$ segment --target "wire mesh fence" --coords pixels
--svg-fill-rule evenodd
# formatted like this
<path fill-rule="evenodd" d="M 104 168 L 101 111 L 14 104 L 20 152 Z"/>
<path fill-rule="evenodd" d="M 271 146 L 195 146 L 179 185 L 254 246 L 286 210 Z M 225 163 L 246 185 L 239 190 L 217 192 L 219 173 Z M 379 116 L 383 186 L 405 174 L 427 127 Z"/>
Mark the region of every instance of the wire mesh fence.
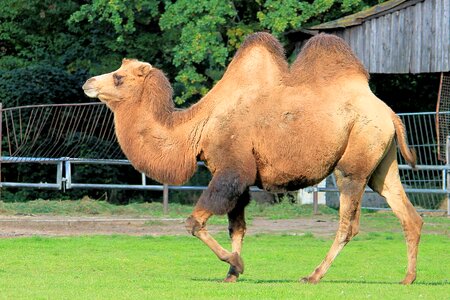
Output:
<path fill-rule="evenodd" d="M 447 112 L 450 112 L 450 73 L 441 73 L 441 79 L 439 92 L 438 99 L 437 110 L 438 116 L 436 124 L 438 140 L 439 159 L 445 161 L 446 159 L 446 141 L 448 136 L 450 136 L 450 114 Z"/>
<path fill-rule="evenodd" d="M 414 170 L 407 166 L 407 163 L 399 152 L 397 156 L 400 167 L 400 177 L 410 200 L 417 208 L 428 210 L 446 210 L 446 202 L 447 198 L 446 189 L 446 164 L 438 158 L 438 147 L 436 127 L 437 114 L 433 112 L 427 112 L 425 113 L 416 113 L 398 114 L 405 125 L 409 145 L 415 150 L 417 157 L 417 169 Z M 362 206 L 366 208 L 388 208 L 388 205 L 384 198 L 375 193 L 367 191 L 364 196 Z M 327 194 L 327 204 L 330 206 L 339 206 L 337 192 L 329 191 Z M 336 185 L 333 177 L 327 178 L 327 190 L 336 189 Z M 450 112 L 444 112 L 439 114 L 439 118 L 450 116 Z"/>
<path fill-rule="evenodd" d="M 60 168 L 70 169 L 64 162 L 87 160 L 95 168 L 96 160 L 103 165 L 108 164 L 113 165 L 119 161 L 122 165 L 126 160 L 116 140 L 113 122 L 113 115 L 103 103 L 87 103 L 83 104 L 41 105 L 2 109 L 1 115 L 2 152 L 1 163 L 40 162 L 56 162 L 58 167 L 56 183 L 52 187 L 67 183 L 67 179 L 72 175 L 65 172 Z M 439 160 L 438 134 L 436 124 L 437 120 L 450 120 L 450 112 L 437 113 L 423 113 L 399 114 L 405 125 L 409 144 L 417 153 L 418 170 L 411 170 L 406 164 L 402 156 L 398 155 L 400 167 L 400 176 L 411 201 L 417 208 L 429 210 L 445 210 L 447 193 L 446 178 L 447 169 L 444 161 Z M 326 204 L 333 207 L 339 206 L 337 189 L 334 178 L 331 176 L 326 179 L 326 186 L 318 190 L 326 193 Z M 386 201 L 375 193 L 368 192 L 364 194 L 363 207 L 375 209 L 388 208 Z M 111 184 L 90 185 L 98 188 L 119 187 L 128 188 L 123 185 Z M 72 187 L 82 188 L 83 184 L 72 183 Z M 0 183 L 7 186 L 1 176 Z M 204 189 L 204 186 L 191 188 Z M 28 186 L 39 186 L 38 184 Z"/>
<path fill-rule="evenodd" d="M 28 160 L 35 158 L 42 161 L 62 158 L 60 157 L 75 158 L 98 159 L 108 160 L 113 159 L 125 159 L 116 139 L 113 123 L 113 115 L 103 103 L 86 103 L 80 104 L 40 105 L 2 109 L 2 156 L 8 157 L 7 162 L 15 162 L 19 160 Z"/>
<path fill-rule="evenodd" d="M 436 127 L 436 118 L 440 118 L 434 113 L 417 113 L 415 114 L 400 114 L 407 130 L 409 145 L 415 149 L 417 156 L 417 164 L 420 166 L 433 166 L 433 168 L 418 168 L 418 170 L 404 169 L 400 169 L 400 174 L 405 187 L 411 189 L 417 189 L 425 191 L 427 193 L 408 193 L 409 198 L 414 205 L 427 209 L 437 209 L 441 207 L 446 198 L 446 194 L 432 193 L 433 190 L 446 190 L 446 178 L 445 173 L 441 167 L 445 167 L 445 162 L 439 160 L 439 156 Z M 406 164 L 402 156 L 398 155 L 399 164 Z M 450 115 L 449 111 L 438 115 L 446 118 Z"/>
<path fill-rule="evenodd" d="M 447 137 L 450 136 L 450 79 L 450 73 L 441 73 L 441 82 L 439 87 L 439 91 L 437 107 L 436 112 L 438 113 L 437 117 L 436 125 L 438 140 L 439 155 L 439 159 L 445 161 L 446 159 L 446 145 Z"/>

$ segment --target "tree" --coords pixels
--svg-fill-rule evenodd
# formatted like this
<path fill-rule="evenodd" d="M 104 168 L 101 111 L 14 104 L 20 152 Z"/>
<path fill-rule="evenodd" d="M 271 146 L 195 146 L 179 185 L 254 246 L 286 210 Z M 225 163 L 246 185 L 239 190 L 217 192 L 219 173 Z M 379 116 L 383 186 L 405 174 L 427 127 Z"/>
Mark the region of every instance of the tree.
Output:
<path fill-rule="evenodd" d="M 79 9 L 79 4 L 75 1 L 28 0 L 3 0 L 2 5 L 3 9 L 0 9 L 0 70 L 9 70 L 35 63 L 46 63 L 50 65 L 70 65 L 70 62 L 75 60 L 78 55 L 81 47 L 77 36 L 67 30 L 66 21 L 75 10 Z"/>
<path fill-rule="evenodd" d="M 371 4 L 372 0 L 317 0 L 309 1 L 287 0 L 280 1 L 266 0 L 245 1 L 241 0 L 180 0 L 176 1 L 160 0 L 132 0 L 125 4 L 120 1 L 94 0 L 89 4 L 82 5 L 79 10 L 72 15 L 69 21 L 72 29 L 79 28 L 96 36 L 96 41 L 101 41 L 103 32 L 108 28 L 113 28 L 113 32 L 106 30 L 113 38 L 102 44 L 108 49 L 148 61 L 168 72 L 170 77 L 175 79 L 176 104 L 181 105 L 188 101 L 195 101 L 205 94 L 222 75 L 226 66 L 246 35 L 255 31 L 268 30 L 283 40 L 283 33 L 289 30 L 298 28 L 305 24 L 313 24 L 342 16 L 343 14 L 359 10 Z M 143 43 L 147 43 L 146 48 Z"/>

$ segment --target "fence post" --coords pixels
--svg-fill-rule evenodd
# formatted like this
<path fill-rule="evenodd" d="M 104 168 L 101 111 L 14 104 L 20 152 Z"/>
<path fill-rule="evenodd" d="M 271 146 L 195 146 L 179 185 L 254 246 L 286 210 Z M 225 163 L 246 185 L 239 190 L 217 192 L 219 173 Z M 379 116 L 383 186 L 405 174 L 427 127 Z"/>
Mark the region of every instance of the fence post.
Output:
<path fill-rule="evenodd" d="M 70 189 L 72 188 L 71 183 L 72 183 L 71 176 L 71 162 L 67 159 L 65 162 L 65 167 L 64 186 L 64 190 L 66 189 Z"/>
<path fill-rule="evenodd" d="M 2 108 L 2 104 L 0 101 L 0 186 L 1 188 L 2 177 L 2 138 L 3 140 L 2 131 L 2 121 L 3 113 Z M 1 199 L 1 189 L 0 190 L 0 201 Z"/>
<path fill-rule="evenodd" d="M 58 162 L 57 163 L 57 178 L 56 183 L 58 184 L 59 188 L 59 190 L 61 190 L 65 191 L 65 186 L 63 186 L 63 166 L 64 162 L 62 160 Z"/>
<path fill-rule="evenodd" d="M 313 189 L 313 212 L 315 215 L 319 214 L 318 209 L 318 185 L 315 185 Z"/>
<path fill-rule="evenodd" d="M 448 176 L 448 171 L 450 167 L 450 136 L 447 136 L 446 145 L 446 167 L 447 167 L 445 171 L 446 173 L 446 186 L 447 195 L 446 193 L 447 203 L 447 215 L 449 215 L 450 217 L 450 192 L 449 188 L 450 180 L 450 176 Z"/>
<path fill-rule="evenodd" d="M 169 194 L 169 186 L 166 184 L 164 184 L 163 187 L 163 211 L 164 215 L 166 215 L 168 214 L 168 210 Z"/>

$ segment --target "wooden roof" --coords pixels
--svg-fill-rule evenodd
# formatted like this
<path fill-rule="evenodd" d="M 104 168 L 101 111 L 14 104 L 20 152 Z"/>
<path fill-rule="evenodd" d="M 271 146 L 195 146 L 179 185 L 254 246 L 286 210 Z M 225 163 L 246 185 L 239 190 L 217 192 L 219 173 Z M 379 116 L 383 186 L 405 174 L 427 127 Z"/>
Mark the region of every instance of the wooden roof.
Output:
<path fill-rule="evenodd" d="M 370 73 L 417 73 L 450 72 L 450 0 L 391 0 L 375 6 L 361 12 L 344 17 L 337 20 L 302 29 L 291 35 L 298 41 L 297 48 L 304 42 L 305 36 L 322 32 L 338 35 L 345 40 L 360 59 Z"/>
<path fill-rule="evenodd" d="M 392 0 L 374 6 L 367 9 L 351 15 L 346 16 L 342 18 L 332 21 L 313 26 L 307 29 L 314 30 L 320 30 L 342 28 L 359 25 L 368 20 L 375 18 L 380 17 L 386 14 L 391 13 L 410 6 L 414 5 L 419 2 L 423 2 L 424 0 Z"/>

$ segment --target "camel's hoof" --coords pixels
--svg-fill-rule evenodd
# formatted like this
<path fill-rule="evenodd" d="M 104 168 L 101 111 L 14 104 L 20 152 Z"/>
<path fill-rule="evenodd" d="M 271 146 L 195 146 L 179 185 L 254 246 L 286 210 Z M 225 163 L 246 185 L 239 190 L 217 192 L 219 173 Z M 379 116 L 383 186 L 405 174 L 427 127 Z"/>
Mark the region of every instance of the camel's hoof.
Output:
<path fill-rule="evenodd" d="M 238 277 L 239 276 L 233 275 L 228 275 L 224 280 L 224 282 L 231 283 L 235 283 L 237 281 Z"/>
<path fill-rule="evenodd" d="M 242 274 L 244 271 L 244 264 L 242 259 L 238 253 L 234 252 L 233 252 L 229 259 L 227 261 L 234 269 L 238 274 Z"/>
<path fill-rule="evenodd" d="M 411 284 L 415 281 L 416 277 L 416 275 L 414 274 L 409 274 L 407 275 L 406 275 L 405 279 L 400 282 L 400 284 L 407 285 Z"/>
<path fill-rule="evenodd" d="M 304 277 L 299 280 L 300 283 L 309 284 L 316 284 L 320 281 L 316 279 L 315 279 L 310 276 L 306 277 Z"/>

